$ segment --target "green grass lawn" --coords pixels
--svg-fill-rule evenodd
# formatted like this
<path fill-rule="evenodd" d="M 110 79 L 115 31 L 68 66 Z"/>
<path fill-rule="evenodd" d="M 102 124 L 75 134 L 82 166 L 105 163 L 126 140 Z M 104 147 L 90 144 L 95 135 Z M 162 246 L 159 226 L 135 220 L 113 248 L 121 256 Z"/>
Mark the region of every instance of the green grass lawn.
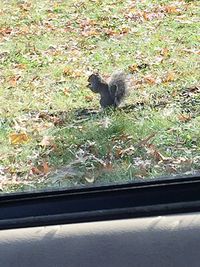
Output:
<path fill-rule="evenodd" d="M 196 173 L 200 167 L 200 81 L 200 4 L 199 0 L 189 1 L 158 0 L 128 1 L 117 0 L 113 1 L 88 0 L 76 1 L 29 0 L 31 1 L 3 0 L 0 3 L 0 151 L 0 191 L 7 192 L 97 184 L 114 183 L 128 181 L 140 181 L 170 175 Z M 99 98 L 86 87 L 88 75 L 97 70 L 107 79 L 115 70 L 122 70 L 127 74 L 130 93 L 123 104 L 134 106 L 129 110 L 107 111 L 83 117 L 77 116 L 77 111 L 84 109 L 99 109 Z"/>

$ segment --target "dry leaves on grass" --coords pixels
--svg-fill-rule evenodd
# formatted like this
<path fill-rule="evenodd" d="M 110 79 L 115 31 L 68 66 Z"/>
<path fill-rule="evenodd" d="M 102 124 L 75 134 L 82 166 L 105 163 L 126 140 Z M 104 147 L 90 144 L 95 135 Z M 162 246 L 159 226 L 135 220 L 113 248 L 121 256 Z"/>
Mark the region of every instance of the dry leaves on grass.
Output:
<path fill-rule="evenodd" d="M 83 74 L 83 72 L 79 70 L 74 69 L 71 67 L 65 67 L 63 71 L 63 75 L 66 76 L 74 78 L 78 78 L 82 76 Z"/>
<path fill-rule="evenodd" d="M 153 77 L 149 75 L 144 77 L 144 82 L 150 85 L 153 85 L 157 83 L 157 82 L 156 78 Z"/>
<path fill-rule="evenodd" d="M 178 119 L 182 122 L 187 122 L 191 120 L 192 118 L 190 114 L 180 114 L 178 117 Z"/>
<path fill-rule="evenodd" d="M 27 143 L 30 139 L 30 138 L 27 133 L 23 132 L 19 133 L 11 133 L 9 136 L 10 143 L 14 145 L 18 145 L 20 144 Z"/>
<path fill-rule="evenodd" d="M 70 96 L 71 92 L 72 91 L 68 88 L 64 88 L 63 91 L 64 95 L 66 96 Z"/>
<path fill-rule="evenodd" d="M 42 175 L 46 174 L 45 175 L 49 173 L 51 171 L 51 167 L 50 169 L 48 162 L 43 162 L 42 164 L 37 166 L 38 167 L 34 166 L 32 167 L 31 170 L 30 174 L 33 175 Z"/>
<path fill-rule="evenodd" d="M 173 72 L 168 72 L 163 79 L 163 82 L 166 83 L 174 81 L 176 77 L 176 74 Z"/>
<path fill-rule="evenodd" d="M 21 77 L 19 74 L 18 76 L 14 76 L 9 78 L 8 82 L 11 87 L 16 87 Z"/>
<path fill-rule="evenodd" d="M 92 95 L 87 95 L 86 94 L 85 99 L 87 102 L 92 102 L 94 98 L 94 96 Z"/>
<path fill-rule="evenodd" d="M 163 56 L 165 58 L 169 56 L 169 49 L 166 47 L 162 49 L 160 53 L 162 57 Z"/>
<path fill-rule="evenodd" d="M 159 162 L 163 161 L 161 162 L 168 162 L 172 160 L 171 158 L 167 157 L 166 157 L 159 151 L 155 145 L 151 144 L 147 144 L 146 146 L 147 152 L 148 153 L 152 156 L 155 161 Z"/>

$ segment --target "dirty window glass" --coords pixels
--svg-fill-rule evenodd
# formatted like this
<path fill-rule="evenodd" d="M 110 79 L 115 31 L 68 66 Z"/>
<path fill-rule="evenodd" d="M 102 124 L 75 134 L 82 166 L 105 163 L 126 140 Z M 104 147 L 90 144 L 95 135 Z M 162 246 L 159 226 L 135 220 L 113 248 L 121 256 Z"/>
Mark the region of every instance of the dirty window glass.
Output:
<path fill-rule="evenodd" d="M 91 1 L 87 0 L 77 1 L 54 1 L 48 0 L 36 1 L 1 0 L 0 5 L 0 174 L 0 193 L 40 190 L 126 182 L 143 181 L 185 174 L 193 175 L 199 173 L 200 161 L 199 151 L 200 145 L 200 104 L 199 63 L 200 49 L 199 45 L 200 11 L 199 1 L 152 0 L 136 1 Z"/>

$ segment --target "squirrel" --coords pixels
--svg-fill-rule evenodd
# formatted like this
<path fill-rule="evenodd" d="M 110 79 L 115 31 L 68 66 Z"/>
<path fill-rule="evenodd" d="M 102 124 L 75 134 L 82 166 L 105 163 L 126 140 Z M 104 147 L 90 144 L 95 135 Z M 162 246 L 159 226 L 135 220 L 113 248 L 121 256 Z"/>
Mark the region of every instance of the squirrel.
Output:
<path fill-rule="evenodd" d="M 125 74 L 122 72 L 117 72 L 112 75 L 109 83 L 102 79 L 100 75 L 97 73 L 90 75 L 88 79 L 88 83 L 90 83 L 86 86 L 91 89 L 94 93 L 99 93 L 100 95 L 100 104 L 102 108 L 113 107 L 115 108 L 119 106 L 121 102 L 124 98 L 127 92 L 127 87 Z"/>

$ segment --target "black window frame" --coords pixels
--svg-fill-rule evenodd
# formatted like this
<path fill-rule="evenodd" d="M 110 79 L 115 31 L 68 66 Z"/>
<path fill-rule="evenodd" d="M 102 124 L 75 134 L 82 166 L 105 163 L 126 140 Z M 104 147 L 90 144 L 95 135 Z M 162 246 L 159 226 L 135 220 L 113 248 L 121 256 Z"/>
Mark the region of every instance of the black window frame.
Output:
<path fill-rule="evenodd" d="M 200 212 L 200 175 L 184 176 L 165 178 L 140 182 L 125 183 L 99 186 L 94 186 L 66 189 L 4 194 L 0 195 L 0 229 L 6 229 L 64 224 L 85 222 L 144 217 L 165 215 L 183 213 Z"/>

